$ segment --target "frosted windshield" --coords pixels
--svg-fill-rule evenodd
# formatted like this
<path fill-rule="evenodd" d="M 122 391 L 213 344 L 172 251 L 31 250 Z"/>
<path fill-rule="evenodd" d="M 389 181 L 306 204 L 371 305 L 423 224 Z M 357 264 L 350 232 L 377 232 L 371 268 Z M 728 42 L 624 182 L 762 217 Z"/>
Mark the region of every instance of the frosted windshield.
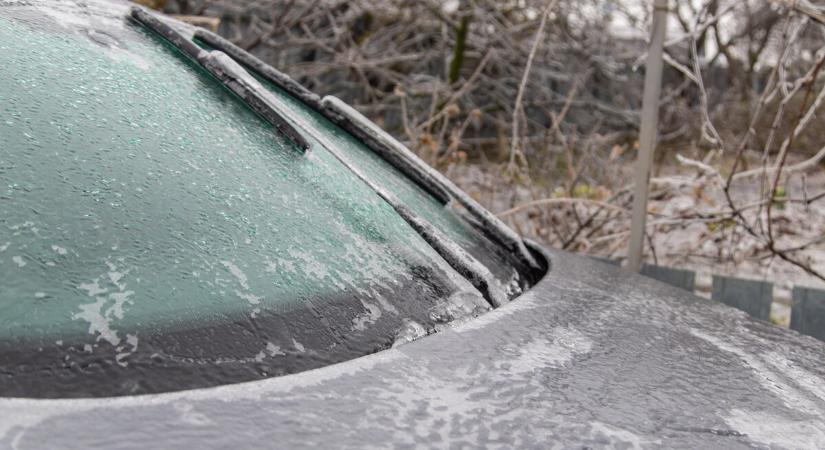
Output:
<path fill-rule="evenodd" d="M 48 388 L 34 386 L 44 367 L 65 369 L 74 395 L 113 395 L 135 393 L 169 390 L 182 383 L 191 388 L 221 382 L 221 376 L 241 380 L 297 371 L 379 350 L 406 336 L 422 334 L 452 316 L 477 314 L 488 307 L 475 290 L 449 267 L 393 210 L 316 143 L 305 156 L 218 83 L 154 35 L 123 18 L 124 10 L 104 16 L 40 15 L 24 8 L 0 8 L 0 354 L 0 369 L 13 376 L 0 380 L 0 395 L 64 395 L 60 383 Z M 72 376 L 72 367 L 89 367 L 87 385 Z M 137 373 L 103 389 L 101 382 L 123 373 Z M 166 369 L 187 379 L 148 374 Z M 31 364 L 16 365 L 21 357 Z"/>

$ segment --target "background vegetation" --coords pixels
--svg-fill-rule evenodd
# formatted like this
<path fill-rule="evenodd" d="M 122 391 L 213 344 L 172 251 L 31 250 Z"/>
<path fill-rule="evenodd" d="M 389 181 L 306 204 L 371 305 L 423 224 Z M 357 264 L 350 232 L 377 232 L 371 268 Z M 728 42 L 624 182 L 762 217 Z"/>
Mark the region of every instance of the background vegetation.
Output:
<path fill-rule="evenodd" d="M 375 120 L 525 235 L 556 247 L 603 256 L 623 258 L 629 233 L 630 188 L 633 178 L 650 3 L 642 0 L 257 0 L 152 0 L 153 7 L 216 27 L 220 33 L 319 93 L 338 96 Z M 825 91 L 822 70 L 825 59 L 825 7 L 809 1 L 731 0 L 672 1 L 666 50 L 666 70 L 660 110 L 660 136 L 648 229 L 649 259 L 662 264 L 698 268 L 712 264 L 721 271 L 821 282 L 825 273 L 825 127 L 821 115 Z"/>

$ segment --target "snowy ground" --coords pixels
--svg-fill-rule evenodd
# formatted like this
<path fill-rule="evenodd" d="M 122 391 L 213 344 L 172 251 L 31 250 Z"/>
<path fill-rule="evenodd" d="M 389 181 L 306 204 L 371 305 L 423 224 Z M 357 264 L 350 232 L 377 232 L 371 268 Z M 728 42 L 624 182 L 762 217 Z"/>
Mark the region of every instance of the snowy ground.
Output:
<path fill-rule="evenodd" d="M 649 207 L 658 216 L 648 216 L 649 223 L 659 223 L 652 236 L 658 265 L 697 271 L 697 294 L 709 296 L 713 274 L 768 281 L 774 283 L 774 322 L 788 326 L 790 316 L 791 290 L 794 285 L 825 289 L 825 282 L 799 268 L 769 255 L 762 244 L 739 230 L 725 229 L 718 224 L 697 221 L 681 222 L 672 218 L 703 212 L 719 211 L 725 204 L 721 191 L 710 185 L 700 189 L 695 182 L 696 170 L 673 164 L 660 177 L 685 180 L 683 183 L 674 183 L 652 196 Z M 821 273 L 825 273 L 825 197 L 807 206 L 795 202 L 773 207 L 778 248 L 798 247 L 812 241 L 820 241 L 792 254 Z M 469 164 L 452 166 L 446 173 L 469 193 L 494 212 L 500 213 L 515 205 L 553 194 L 510 185 L 502 177 L 498 166 L 483 167 Z M 626 250 L 626 232 L 629 225 L 629 216 L 623 216 L 606 225 L 590 238 L 590 242 L 580 245 L 577 251 L 603 257 L 624 258 Z M 530 223 L 547 219 L 547 214 L 570 205 L 555 204 L 530 208 L 534 214 L 525 212 L 507 217 L 507 221 L 526 235 L 543 243 L 558 246 L 558 241 L 541 234 L 542 224 Z M 802 198 L 814 195 L 825 190 L 825 170 L 819 168 L 808 172 L 805 176 L 795 175 L 784 186 L 787 198 Z M 752 201 L 759 188 L 758 179 L 739 183 L 735 196 L 742 204 Z M 598 207 L 584 203 L 575 206 L 582 216 Z M 626 183 L 631 181 L 632 165 L 621 169 L 626 175 Z M 647 251 L 647 262 L 654 263 L 653 255 Z"/>

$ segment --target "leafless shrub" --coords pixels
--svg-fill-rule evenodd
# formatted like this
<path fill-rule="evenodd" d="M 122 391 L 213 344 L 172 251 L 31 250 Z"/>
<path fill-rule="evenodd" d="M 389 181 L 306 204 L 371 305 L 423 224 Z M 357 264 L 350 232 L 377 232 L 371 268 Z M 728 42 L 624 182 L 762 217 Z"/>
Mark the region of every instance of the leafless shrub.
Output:
<path fill-rule="evenodd" d="M 293 76 L 312 90 L 341 97 L 403 140 L 422 157 L 444 171 L 521 232 L 557 247 L 607 256 L 622 256 L 628 235 L 630 190 L 635 152 L 649 2 L 642 0 L 376 0 L 167 0 L 159 6 L 171 13 L 220 17 L 220 34 Z M 659 173 L 652 179 L 652 208 L 648 231 L 652 257 L 670 261 L 692 257 L 729 262 L 781 260 L 824 280 L 822 270 L 804 256 L 804 250 L 823 244 L 824 227 L 794 224 L 825 196 L 808 185 L 808 175 L 815 176 L 825 153 L 825 132 L 818 116 L 825 94 L 822 67 L 825 56 L 824 8 L 803 0 L 699 0 L 673 3 L 660 122 Z M 692 229 L 690 242 L 676 248 L 667 245 L 678 233 Z"/>

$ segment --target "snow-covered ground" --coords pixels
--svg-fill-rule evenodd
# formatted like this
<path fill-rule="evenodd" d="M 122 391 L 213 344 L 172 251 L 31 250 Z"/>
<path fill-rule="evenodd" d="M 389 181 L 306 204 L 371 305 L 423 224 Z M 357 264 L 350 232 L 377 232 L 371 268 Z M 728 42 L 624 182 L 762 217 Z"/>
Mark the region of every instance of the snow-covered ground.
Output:
<path fill-rule="evenodd" d="M 768 281 L 774 283 L 774 321 L 787 326 L 790 316 L 791 292 L 793 285 L 825 289 L 825 282 L 796 266 L 771 256 L 764 248 L 764 243 L 750 236 L 742 229 L 718 221 L 678 220 L 679 216 L 695 216 L 697 212 L 712 213 L 724 209 L 725 202 L 722 192 L 709 183 L 699 188 L 695 169 L 673 163 L 659 173 L 660 178 L 676 181 L 665 188 L 657 186 L 648 208 L 654 213 L 648 217 L 656 259 L 649 250 L 646 255 L 647 263 L 697 271 L 697 294 L 709 296 L 713 274 Z M 825 274 L 825 197 L 806 206 L 799 203 L 787 203 L 773 206 L 774 227 L 778 248 L 790 248 L 814 243 L 792 254 L 815 270 Z M 501 167 L 466 164 L 451 167 L 446 173 L 470 194 L 494 212 L 500 213 L 525 202 L 554 195 L 521 186 L 514 186 L 501 175 Z M 615 220 L 605 225 L 574 250 L 591 255 L 621 259 L 625 256 L 629 215 L 619 216 Z M 571 220 L 570 216 L 558 213 L 571 205 L 560 203 L 534 207 L 506 218 L 510 224 L 529 237 L 544 243 L 558 246 L 559 241 L 536 232 L 546 226 L 536 221 L 548 220 L 548 214 L 535 214 L 540 211 L 560 214 L 556 219 Z M 810 171 L 804 176 L 798 174 L 791 177 L 784 186 L 786 197 L 798 200 L 825 191 L 825 171 L 821 167 Z M 759 179 L 755 178 L 738 184 L 734 197 L 742 204 L 753 202 L 759 190 Z M 583 201 L 575 206 L 582 218 L 599 207 Z M 625 184 L 632 181 L 632 164 L 621 169 Z M 604 187 L 604 192 L 611 192 L 610 188 Z"/>

